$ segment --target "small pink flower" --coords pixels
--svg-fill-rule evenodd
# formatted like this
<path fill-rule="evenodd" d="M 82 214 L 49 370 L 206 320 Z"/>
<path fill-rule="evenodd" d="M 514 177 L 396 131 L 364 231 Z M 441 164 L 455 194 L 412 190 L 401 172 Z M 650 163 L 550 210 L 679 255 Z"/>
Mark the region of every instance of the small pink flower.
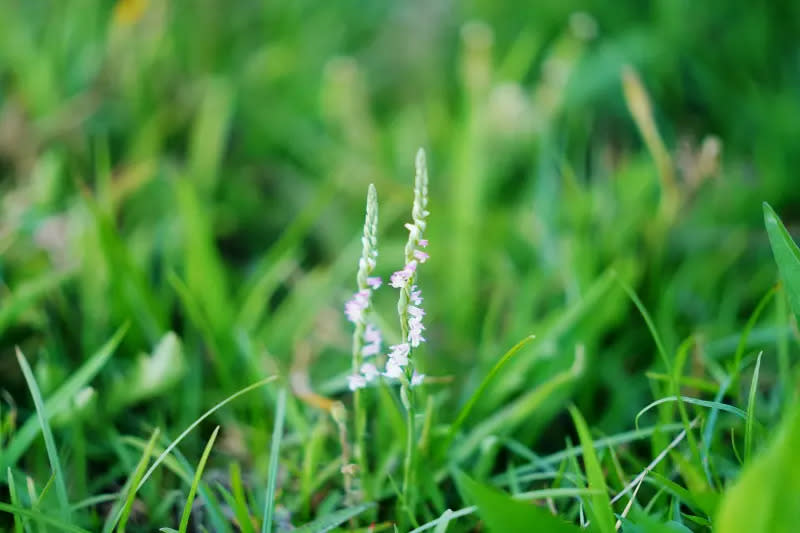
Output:
<path fill-rule="evenodd" d="M 373 381 L 380 373 L 375 365 L 371 363 L 365 363 L 361 366 L 360 371 L 367 382 Z"/>
<path fill-rule="evenodd" d="M 425 376 L 424 374 L 420 374 L 415 370 L 412 376 L 410 384 L 412 387 L 420 385 L 423 383 Z"/>
<path fill-rule="evenodd" d="M 382 281 L 380 277 L 368 277 L 366 281 L 367 284 L 374 290 L 378 289 L 381 285 Z"/>
<path fill-rule="evenodd" d="M 412 285 L 410 293 L 410 299 L 413 304 L 417 306 L 421 305 L 423 299 L 421 295 L 421 290 L 417 289 L 417 285 Z"/>
<path fill-rule="evenodd" d="M 421 262 L 419 263 L 424 263 L 428 260 L 429 256 L 429 254 L 420 250 L 415 250 L 413 253 L 415 258 Z"/>
<path fill-rule="evenodd" d="M 390 279 L 390 285 L 395 288 L 401 288 L 405 286 L 409 280 L 416 270 L 417 265 L 416 261 L 412 260 L 401 270 L 393 273 Z"/>
<path fill-rule="evenodd" d="M 352 391 L 366 387 L 367 381 L 363 376 L 359 375 L 351 375 L 347 377 L 348 381 L 348 388 Z"/>
<path fill-rule="evenodd" d="M 425 311 L 421 308 L 414 305 L 409 305 L 407 309 L 408 309 L 408 313 L 413 317 L 420 317 L 420 318 L 425 315 Z"/>
<path fill-rule="evenodd" d="M 420 245 L 423 249 L 424 248 L 428 246 L 428 240 L 426 239 L 421 239 L 418 241 L 419 247 Z"/>
<path fill-rule="evenodd" d="M 362 356 L 367 357 L 376 355 L 381 352 L 381 348 L 382 340 L 380 330 L 372 324 L 367 324 L 364 334 L 364 339 L 367 343 L 362 349 Z"/>
<path fill-rule="evenodd" d="M 364 289 L 355 293 L 351 300 L 348 301 L 345 305 L 345 313 L 348 320 L 354 323 L 361 321 L 363 318 L 363 313 L 369 305 L 369 300 L 370 292 L 368 289 Z"/>
<path fill-rule="evenodd" d="M 389 378 L 398 379 L 402 378 L 404 374 L 402 367 L 398 365 L 391 360 L 387 362 L 386 370 L 383 375 Z"/>
<path fill-rule="evenodd" d="M 400 367 L 405 367 L 409 362 L 408 356 L 410 352 L 410 347 L 408 343 L 402 343 L 400 344 L 391 346 L 390 349 L 391 350 L 388 356 L 390 362 Z"/>

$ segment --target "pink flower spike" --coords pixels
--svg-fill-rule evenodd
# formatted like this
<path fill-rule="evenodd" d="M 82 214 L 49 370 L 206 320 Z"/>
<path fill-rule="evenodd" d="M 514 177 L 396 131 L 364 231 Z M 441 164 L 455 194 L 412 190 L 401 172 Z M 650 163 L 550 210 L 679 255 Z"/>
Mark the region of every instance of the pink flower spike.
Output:
<path fill-rule="evenodd" d="M 419 247 L 420 245 L 423 249 L 424 248 L 428 246 L 428 240 L 426 239 L 421 239 L 418 241 Z"/>
<path fill-rule="evenodd" d="M 412 253 L 414 253 L 414 257 L 422 263 L 424 263 L 428 260 L 429 256 L 427 253 L 420 250 L 416 250 Z"/>
<path fill-rule="evenodd" d="M 366 387 L 367 381 L 363 376 L 359 375 L 351 375 L 347 377 L 348 381 L 348 388 L 352 391 Z"/>
<path fill-rule="evenodd" d="M 374 290 L 378 289 L 381 285 L 382 281 L 380 277 L 368 277 L 366 281 L 369 286 Z"/>

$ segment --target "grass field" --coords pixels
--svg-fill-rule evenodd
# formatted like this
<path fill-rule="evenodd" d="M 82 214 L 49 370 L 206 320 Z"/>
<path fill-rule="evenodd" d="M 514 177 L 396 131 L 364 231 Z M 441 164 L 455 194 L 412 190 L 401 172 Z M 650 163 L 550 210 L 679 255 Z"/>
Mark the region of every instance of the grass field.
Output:
<path fill-rule="evenodd" d="M 800 2 L 695 2 L 355 2 L 176 0 L 0 0 L 0 530 L 17 533 L 104 531 L 455 531 L 792 532 L 800 519 L 800 418 L 799 385 L 800 252 L 791 240 L 800 219 L 800 149 Z M 392 376 L 373 377 L 365 362 Z"/>

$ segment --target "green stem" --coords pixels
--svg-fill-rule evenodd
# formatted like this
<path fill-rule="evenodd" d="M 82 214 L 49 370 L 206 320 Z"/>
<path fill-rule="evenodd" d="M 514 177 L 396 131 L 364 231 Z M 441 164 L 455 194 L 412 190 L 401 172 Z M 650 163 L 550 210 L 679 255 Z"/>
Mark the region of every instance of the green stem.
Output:
<path fill-rule="evenodd" d="M 407 435 L 406 450 L 404 462 L 403 490 L 403 498 L 413 523 L 415 521 L 413 513 L 413 503 L 411 499 L 411 485 L 413 482 L 413 473 L 414 459 L 416 444 L 416 437 L 413 394 L 408 383 L 403 382 L 401 392 L 401 398 L 406 409 L 407 421 Z"/>
<path fill-rule="evenodd" d="M 354 427 L 354 459 L 359 468 L 358 477 L 360 481 L 360 487 L 366 498 L 367 494 L 367 485 L 364 481 L 367 473 L 367 466 L 366 457 L 364 452 L 365 430 L 365 425 L 366 421 L 363 400 L 360 389 L 356 389 L 353 393 Z M 363 339 L 363 335 L 365 327 L 363 323 L 357 323 L 353 337 L 353 374 L 358 374 L 363 362 L 362 351 Z"/>

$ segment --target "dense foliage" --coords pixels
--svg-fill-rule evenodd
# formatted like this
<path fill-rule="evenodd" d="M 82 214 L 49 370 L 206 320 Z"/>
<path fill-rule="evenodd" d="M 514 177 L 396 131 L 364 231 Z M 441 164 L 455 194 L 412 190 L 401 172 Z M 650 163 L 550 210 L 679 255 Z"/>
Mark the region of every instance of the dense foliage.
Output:
<path fill-rule="evenodd" d="M 800 2 L 701 2 L 430 2 L 84 1 L 4 0 L 0 10 L 0 529 L 96 531 L 113 528 L 227 531 L 284 530 L 317 520 L 308 531 L 346 528 L 473 530 L 480 519 L 492 531 L 574 529 L 570 523 L 612 532 L 619 514 L 623 531 L 753 531 L 781 531 L 800 507 L 783 499 L 800 485 L 790 451 L 798 444 L 796 287 L 798 251 L 789 237 L 800 197 L 794 173 L 800 166 L 800 40 Z M 416 275 L 425 295 L 425 338 L 413 360 L 426 381 L 415 392 L 413 487 L 405 487 L 406 402 L 395 386 L 362 389 L 365 446 L 357 467 L 348 465 L 358 433 L 350 389 L 352 326 L 341 311 L 355 290 L 368 184 L 374 183 L 379 202 L 377 276 L 402 270 L 414 195 L 414 155 L 420 145 L 428 152 L 428 260 Z M 370 303 L 387 346 L 405 340 L 397 319 L 397 292 L 384 285 Z M 762 514 L 736 517 L 757 491 Z"/>

